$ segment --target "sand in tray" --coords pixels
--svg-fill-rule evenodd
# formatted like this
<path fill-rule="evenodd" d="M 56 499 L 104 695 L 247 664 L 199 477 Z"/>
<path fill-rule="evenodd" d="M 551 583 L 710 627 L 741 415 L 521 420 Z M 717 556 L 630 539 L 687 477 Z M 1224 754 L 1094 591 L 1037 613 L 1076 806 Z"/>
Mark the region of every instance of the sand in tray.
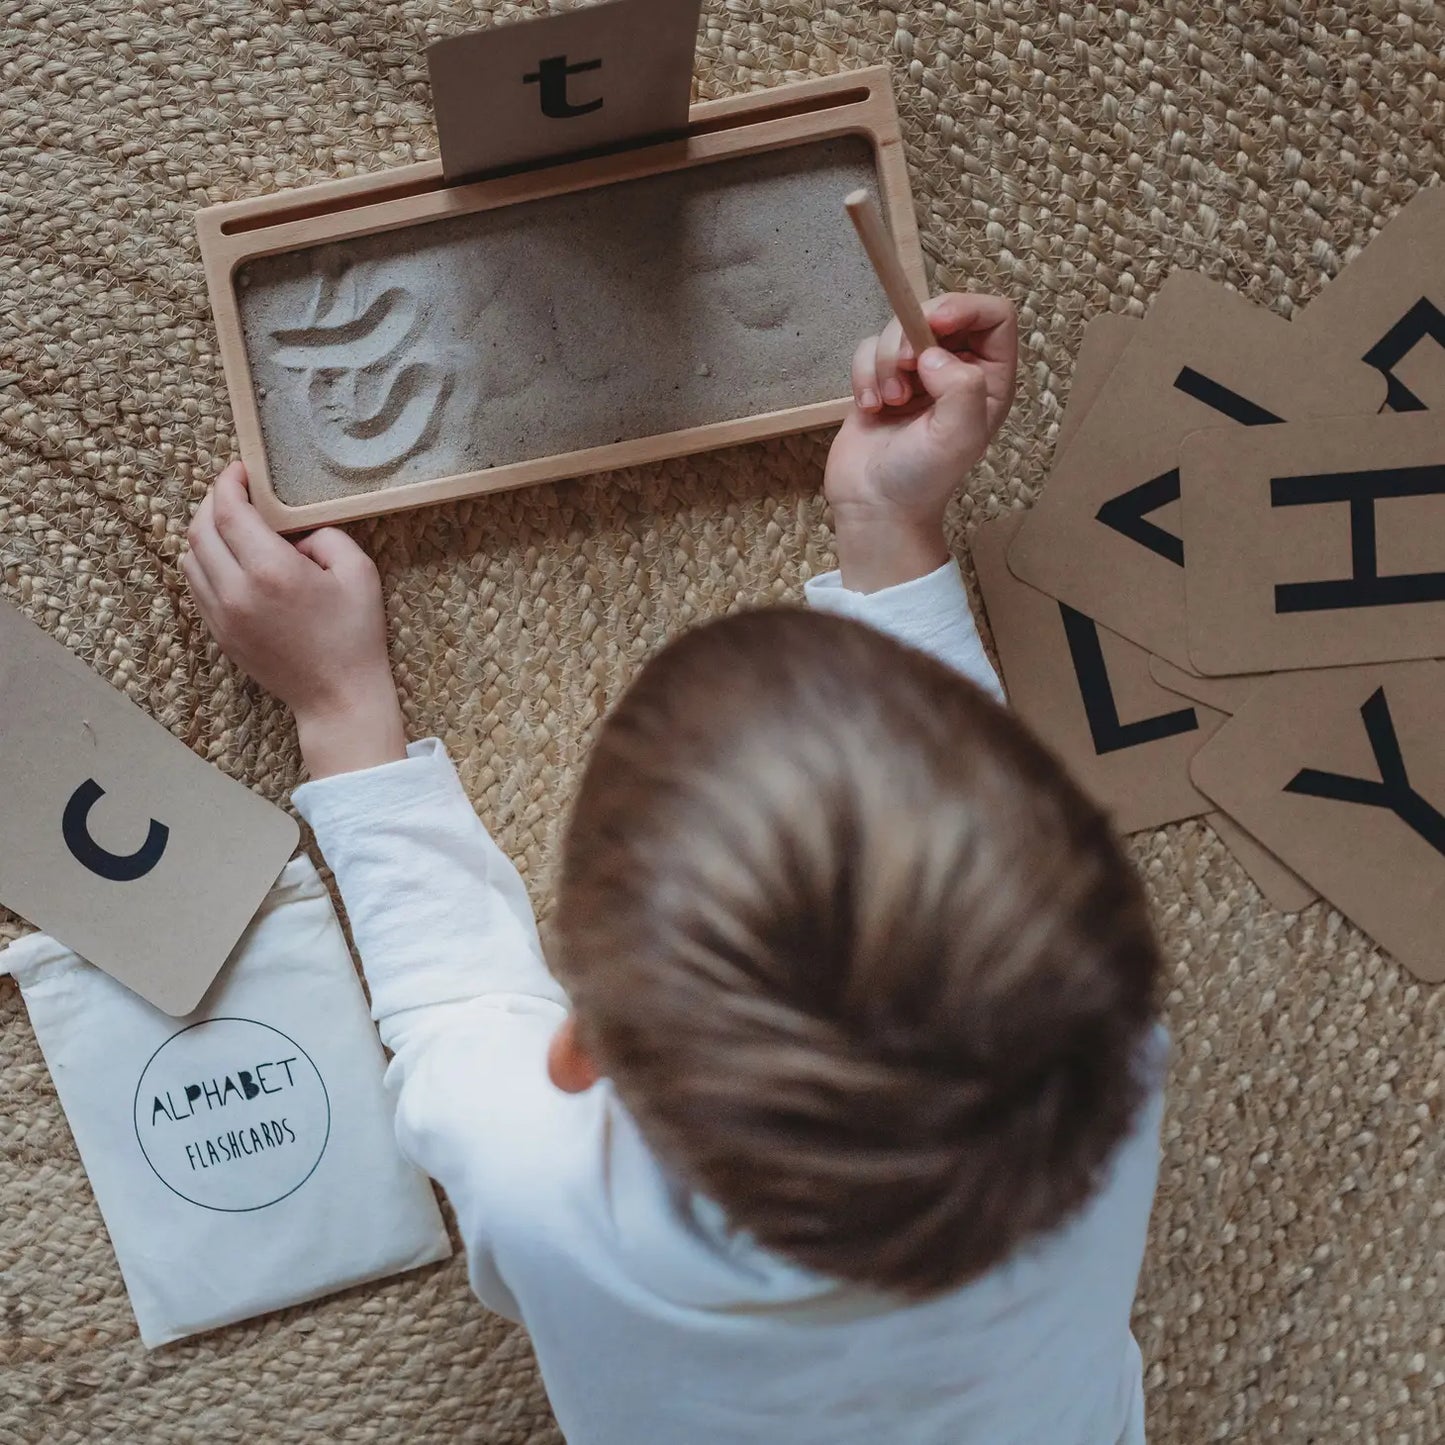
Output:
<path fill-rule="evenodd" d="M 870 144 L 850 136 L 258 259 L 240 268 L 237 292 L 273 488 L 285 503 L 303 504 L 846 396 L 851 352 L 858 338 L 884 324 L 889 310 L 840 206 L 849 190 L 877 182 Z"/>

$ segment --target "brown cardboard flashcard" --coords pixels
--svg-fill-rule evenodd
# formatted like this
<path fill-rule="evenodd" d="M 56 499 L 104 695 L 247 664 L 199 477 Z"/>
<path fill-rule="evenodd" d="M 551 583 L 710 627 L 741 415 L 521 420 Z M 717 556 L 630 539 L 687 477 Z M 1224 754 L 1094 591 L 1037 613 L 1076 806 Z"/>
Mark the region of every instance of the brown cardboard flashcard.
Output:
<path fill-rule="evenodd" d="M 1264 679 L 1264 675 L 1244 674 L 1221 677 L 1206 677 L 1177 666 L 1162 658 L 1150 657 L 1149 664 L 1151 674 L 1160 685 L 1178 694 L 1232 716 L 1242 707 Z"/>
<path fill-rule="evenodd" d="M 1185 612 L 1185 544 L 1179 525 L 1178 445 L 1186 435 L 1203 427 L 1265 430 L 1282 419 L 1377 412 L 1384 399 L 1384 377 L 1364 363 L 1305 334 L 1229 289 L 1193 273 L 1180 272 L 1165 282 L 1141 327 L 1048 483 L 1010 551 L 1009 564 L 1019 577 L 1181 667 L 1189 666 Z"/>
<path fill-rule="evenodd" d="M 1441 656 L 1445 651 L 1445 415 L 1428 412 L 1201 433 L 1187 440 L 1180 452 L 1186 545 L 1191 555 L 1187 584 L 1190 653 L 1195 669 L 1210 676 Z"/>
<path fill-rule="evenodd" d="M 1144 651 L 1078 612 L 1015 578 L 1004 556 L 1023 518 L 1018 513 L 983 524 L 975 534 L 972 550 L 981 592 L 1011 707 L 1060 758 L 1085 790 L 1112 815 L 1120 832 L 1133 832 L 1200 814 L 1211 807 L 1188 777 L 1188 758 L 1224 719 L 1221 714 L 1179 698 L 1153 682 Z"/>
<path fill-rule="evenodd" d="M 1266 901 L 1282 913 L 1296 913 L 1318 900 L 1318 893 L 1226 814 L 1215 812 L 1206 815 L 1205 820 L 1255 884 Z"/>
<path fill-rule="evenodd" d="M 1388 404 L 1393 411 L 1445 410 L 1445 184 L 1422 189 L 1303 311 L 1295 324 L 1333 350 L 1342 349 L 1372 365 L 1388 379 Z"/>
<path fill-rule="evenodd" d="M 531 19 L 508 22 L 436 41 L 426 51 L 445 176 L 448 181 L 684 132 L 687 126 L 701 0 L 603 0 L 585 7 Z"/>
<path fill-rule="evenodd" d="M 23 615 L 0 602 L 0 848 L 0 901 L 168 1014 L 185 1015 L 197 1005 L 296 847 L 299 830 L 293 818 L 212 767 Z"/>
<path fill-rule="evenodd" d="M 1075 437 L 1085 417 L 1101 395 L 1110 376 L 1141 328 L 1140 320 L 1122 314 L 1105 312 L 1093 317 L 1086 325 L 1074 364 L 1067 405 L 1055 442 L 1055 458 L 1061 458 Z"/>
<path fill-rule="evenodd" d="M 1423 980 L 1445 981 L 1445 733 L 1445 669 L 1433 661 L 1280 674 L 1266 681 L 1247 705 L 1197 754 L 1190 769 L 1198 786 L 1251 834 Z"/>

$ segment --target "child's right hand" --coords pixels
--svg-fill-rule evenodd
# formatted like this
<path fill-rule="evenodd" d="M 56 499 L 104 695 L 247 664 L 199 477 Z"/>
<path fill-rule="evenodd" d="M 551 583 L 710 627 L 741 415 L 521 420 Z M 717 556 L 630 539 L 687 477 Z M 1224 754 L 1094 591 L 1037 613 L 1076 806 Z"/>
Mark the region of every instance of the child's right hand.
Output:
<path fill-rule="evenodd" d="M 917 358 L 895 319 L 880 336 L 867 338 L 858 347 L 853 366 L 854 405 L 832 445 L 825 478 L 825 493 L 833 509 L 845 586 L 867 592 L 921 575 L 947 559 L 942 522 L 948 501 L 1006 418 L 1014 396 L 1018 355 L 1017 319 L 1012 303 L 998 296 L 955 294 L 936 297 L 923 308 L 939 344 Z"/>

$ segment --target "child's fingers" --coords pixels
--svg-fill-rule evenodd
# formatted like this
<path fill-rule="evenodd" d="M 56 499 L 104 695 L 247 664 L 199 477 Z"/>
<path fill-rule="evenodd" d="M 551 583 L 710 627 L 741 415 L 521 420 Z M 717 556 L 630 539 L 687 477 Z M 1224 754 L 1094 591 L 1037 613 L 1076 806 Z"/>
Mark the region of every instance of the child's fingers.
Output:
<path fill-rule="evenodd" d="M 904 339 L 901 326 L 896 318 L 891 320 L 877 339 L 875 370 L 879 392 L 884 403 L 893 406 L 903 405 L 913 398 L 913 388 L 900 369 L 900 352 Z"/>
<path fill-rule="evenodd" d="M 989 303 L 999 302 L 1011 308 L 1011 303 L 1001 302 L 1001 298 L 987 297 L 974 298 L 961 293 L 949 293 L 924 300 L 921 308 L 938 344 L 956 349 L 966 344 L 968 329 L 963 323 L 972 313 L 964 303 L 978 300 Z M 899 340 L 898 360 L 900 371 L 916 371 L 918 362 L 917 353 L 910 338 L 904 333 Z"/>
<path fill-rule="evenodd" d="M 295 550 L 325 570 L 332 571 L 370 562 L 363 550 L 342 530 L 331 526 L 309 533 L 294 544 Z"/>
<path fill-rule="evenodd" d="M 192 550 L 183 554 L 180 565 L 188 586 L 207 624 L 214 628 L 213 620 L 220 614 L 219 599 L 198 555 Z"/>
<path fill-rule="evenodd" d="M 946 449 L 981 450 L 989 435 L 987 412 L 988 397 L 986 377 L 978 364 L 961 360 L 942 347 L 931 348 L 920 357 L 919 373 L 920 381 L 934 401 L 928 416 L 929 433 Z"/>
<path fill-rule="evenodd" d="M 192 520 L 188 533 L 188 550 L 198 558 L 215 591 L 234 589 L 241 577 L 240 566 L 217 528 L 214 513 L 214 491 L 206 495 Z"/>
<path fill-rule="evenodd" d="M 309 532 L 296 543 L 296 550 L 317 565 L 328 569 L 349 558 L 358 546 L 338 527 L 320 527 L 314 532 Z"/>
<path fill-rule="evenodd" d="M 238 463 L 233 463 L 216 479 L 211 495 L 216 530 L 239 563 L 246 568 L 280 560 L 285 553 L 285 545 L 274 531 L 266 524 L 250 501 L 244 472 Z"/>
<path fill-rule="evenodd" d="M 925 306 L 925 313 L 931 327 L 943 346 L 956 350 L 965 347 L 982 361 L 1013 365 L 1017 356 L 1017 313 L 1014 304 L 1006 298 L 986 294 L 950 293 L 931 299 Z"/>
<path fill-rule="evenodd" d="M 881 410 L 882 402 L 878 387 L 876 366 L 877 336 L 869 336 L 858 345 L 853 358 L 851 383 L 856 404 L 864 411 L 872 413 Z"/>

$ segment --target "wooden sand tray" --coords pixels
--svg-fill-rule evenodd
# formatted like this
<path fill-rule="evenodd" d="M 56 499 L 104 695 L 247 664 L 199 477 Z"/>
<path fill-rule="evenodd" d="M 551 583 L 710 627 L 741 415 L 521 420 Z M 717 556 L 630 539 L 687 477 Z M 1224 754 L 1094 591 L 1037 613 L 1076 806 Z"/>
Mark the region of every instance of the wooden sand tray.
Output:
<path fill-rule="evenodd" d="M 910 282 L 923 293 L 924 270 L 888 69 L 879 67 L 694 106 L 685 138 L 451 186 L 437 160 L 205 209 L 196 221 L 239 443 L 257 505 L 278 529 L 293 531 L 467 496 L 633 465 L 834 424 L 846 414 L 848 362 L 857 337 L 880 326 L 890 311 L 842 214 L 843 196 L 861 185 L 876 190 Z"/>

